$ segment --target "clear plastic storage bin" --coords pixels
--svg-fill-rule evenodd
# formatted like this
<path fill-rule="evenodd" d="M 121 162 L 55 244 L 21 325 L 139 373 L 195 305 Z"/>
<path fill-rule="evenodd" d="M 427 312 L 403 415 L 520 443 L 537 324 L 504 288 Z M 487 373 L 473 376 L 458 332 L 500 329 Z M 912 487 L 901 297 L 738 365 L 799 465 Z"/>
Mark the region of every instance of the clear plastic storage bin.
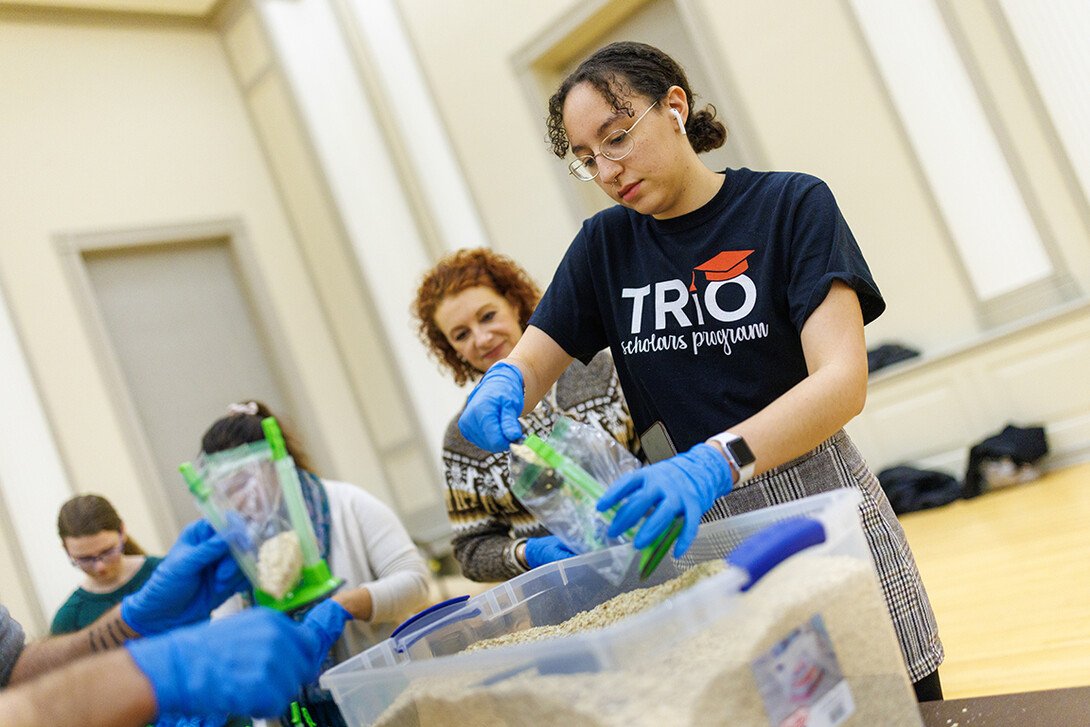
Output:
<path fill-rule="evenodd" d="M 637 558 L 619 585 L 602 577 L 599 561 L 613 557 L 605 550 L 542 566 L 472 598 L 455 599 L 416 616 L 390 638 L 324 673 L 319 683 L 333 695 L 349 725 L 393 727 L 444 725 L 563 725 L 567 727 L 618 725 L 755 725 L 829 727 L 840 725 L 921 725 L 918 709 L 860 524 L 858 491 L 842 489 L 703 525 L 696 541 L 680 561 L 667 557 L 647 581 L 639 581 Z M 538 627 L 559 625 L 616 597 L 673 580 L 698 564 L 762 550 L 764 541 L 739 544 L 769 526 L 801 517 L 818 521 L 825 541 L 783 559 L 770 551 L 764 567 L 772 569 L 749 588 L 750 574 L 731 566 L 656 605 L 604 627 L 544 640 L 461 654 L 470 644 Z"/>

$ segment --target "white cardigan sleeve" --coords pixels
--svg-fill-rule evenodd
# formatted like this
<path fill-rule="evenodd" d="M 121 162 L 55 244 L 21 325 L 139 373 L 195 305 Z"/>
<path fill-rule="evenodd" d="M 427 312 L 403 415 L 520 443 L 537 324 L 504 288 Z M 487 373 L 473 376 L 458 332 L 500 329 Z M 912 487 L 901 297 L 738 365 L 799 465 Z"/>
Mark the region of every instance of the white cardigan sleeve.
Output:
<path fill-rule="evenodd" d="M 417 612 L 426 605 L 429 591 L 429 572 L 423 559 L 404 526 L 390 507 L 360 487 L 351 484 L 323 479 L 329 500 L 332 525 L 329 565 L 333 575 L 345 579 L 344 589 L 353 589 L 366 585 L 372 596 L 372 623 L 398 623 Z"/>

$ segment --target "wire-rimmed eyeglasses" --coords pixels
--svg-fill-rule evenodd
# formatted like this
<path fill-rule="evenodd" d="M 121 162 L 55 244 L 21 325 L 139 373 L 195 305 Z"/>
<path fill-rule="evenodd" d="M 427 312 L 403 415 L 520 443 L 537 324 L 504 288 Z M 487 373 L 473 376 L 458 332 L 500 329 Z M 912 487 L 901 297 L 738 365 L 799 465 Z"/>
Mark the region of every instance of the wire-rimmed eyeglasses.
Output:
<path fill-rule="evenodd" d="M 124 547 L 124 539 L 118 544 L 103 551 L 95 555 L 76 557 L 69 556 L 72 564 L 82 569 L 88 569 L 92 568 L 99 562 L 109 562 L 121 555 Z"/>
<path fill-rule="evenodd" d="M 652 103 L 628 129 L 613 131 L 602 140 L 597 154 L 581 156 L 572 161 L 568 166 L 570 174 L 580 181 L 591 181 L 598 176 L 599 171 L 596 159 L 599 154 L 609 160 L 616 161 L 623 159 L 631 153 L 634 147 L 634 141 L 630 133 L 636 126 L 659 101 Z"/>

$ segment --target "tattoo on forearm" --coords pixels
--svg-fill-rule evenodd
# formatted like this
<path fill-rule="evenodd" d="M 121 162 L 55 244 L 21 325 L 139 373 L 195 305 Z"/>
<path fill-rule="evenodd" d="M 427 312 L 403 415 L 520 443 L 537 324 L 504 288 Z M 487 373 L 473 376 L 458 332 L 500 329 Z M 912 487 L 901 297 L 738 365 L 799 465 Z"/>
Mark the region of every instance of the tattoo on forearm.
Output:
<path fill-rule="evenodd" d="M 88 637 L 90 641 L 90 648 L 93 653 L 116 648 L 128 640 L 138 637 L 140 635 L 127 625 L 118 613 L 114 618 L 105 619 L 102 623 L 97 623 L 88 629 Z"/>

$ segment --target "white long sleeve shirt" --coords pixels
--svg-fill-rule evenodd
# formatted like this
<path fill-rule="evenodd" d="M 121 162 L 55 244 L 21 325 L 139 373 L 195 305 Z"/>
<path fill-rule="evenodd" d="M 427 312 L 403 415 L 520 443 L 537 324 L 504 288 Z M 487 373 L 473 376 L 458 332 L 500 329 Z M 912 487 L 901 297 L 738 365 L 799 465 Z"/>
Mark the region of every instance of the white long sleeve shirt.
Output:
<path fill-rule="evenodd" d="M 335 646 L 335 656 L 340 661 L 367 648 L 388 636 L 396 626 L 426 605 L 429 589 L 429 573 L 423 558 L 412 541 L 406 529 L 392 509 L 362 488 L 348 483 L 322 479 L 329 499 L 331 526 L 331 539 L 328 563 L 333 576 L 345 579 L 344 591 L 366 586 L 372 596 L 372 615 L 369 621 L 354 620 L 349 622 L 341 639 Z"/>
<path fill-rule="evenodd" d="M 344 579 L 341 592 L 367 586 L 372 598 L 372 614 L 369 620 L 353 619 L 347 623 L 341 638 L 334 645 L 334 657 L 339 663 L 386 638 L 402 622 L 426 606 L 429 593 L 429 572 L 423 559 L 404 526 L 391 508 L 367 491 L 355 485 L 322 478 L 330 509 L 330 550 L 327 563 L 333 576 Z M 213 613 L 213 618 L 220 618 L 243 608 L 241 597 L 235 595 Z"/>

